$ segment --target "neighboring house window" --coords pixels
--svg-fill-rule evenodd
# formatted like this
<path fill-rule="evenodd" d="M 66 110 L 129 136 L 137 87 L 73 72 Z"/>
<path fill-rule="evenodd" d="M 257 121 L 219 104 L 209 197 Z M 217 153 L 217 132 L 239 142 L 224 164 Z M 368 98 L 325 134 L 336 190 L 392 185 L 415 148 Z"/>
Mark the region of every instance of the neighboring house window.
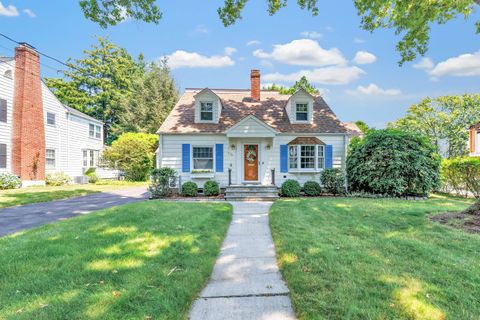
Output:
<path fill-rule="evenodd" d="M 56 125 L 56 115 L 55 113 L 47 112 L 47 125 L 54 126 Z"/>
<path fill-rule="evenodd" d="M 213 147 L 193 147 L 193 169 L 196 170 L 213 170 Z"/>
<path fill-rule="evenodd" d="M 7 145 L 5 144 L 0 144 L 0 168 L 6 168 L 7 166 Z"/>
<path fill-rule="evenodd" d="M 46 149 L 46 167 L 51 169 L 55 168 L 56 164 L 56 157 L 55 150 L 53 149 Z"/>
<path fill-rule="evenodd" d="M 323 169 L 325 165 L 325 147 L 322 145 L 289 145 L 289 169 L 304 171 L 310 171 L 318 169 Z"/>
<path fill-rule="evenodd" d="M 4 77 L 8 78 L 9 79 L 13 79 L 12 72 L 12 70 L 6 70 L 4 73 Z"/>
<path fill-rule="evenodd" d="M 308 121 L 308 104 L 306 103 L 297 103 L 296 106 L 296 121 Z"/>
<path fill-rule="evenodd" d="M 0 122 L 7 122 L 7 101 L 4 99 L 0 99 Z"/>
<path fill-rule="evenodd" d="M 91 167 L 97 167 L 99 159 L 99 152 L 100 151 L 96 150 L 86 149 L 88 150 L 83 150 L 83 166 L 84 168 Z"/>
<path fill-rule="evenodd" d="M 93 124 L 89 124 L 89 137 L 99 139 L 101 139 L 101 126 Z"/>
<path fill-rule="evenodd" d="M 200 107 L 200 119 L 203 121 L 212 121 L 213 119 L 213 103 L 211 102 L 201 102 Z"/>
<path fill-rule="evenodd" d="M 85 169 L 88 165 L 88 152 L 87 150 L 83 150 L 83 166 Z"/>

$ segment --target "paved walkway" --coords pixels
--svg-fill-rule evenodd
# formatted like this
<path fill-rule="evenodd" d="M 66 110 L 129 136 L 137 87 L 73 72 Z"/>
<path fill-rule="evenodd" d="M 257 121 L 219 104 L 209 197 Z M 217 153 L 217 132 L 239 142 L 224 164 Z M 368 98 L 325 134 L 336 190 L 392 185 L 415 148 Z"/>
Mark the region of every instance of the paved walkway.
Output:
<path fill-rule="evenodd" d="M 216 319 L 243 320 L 253 320 L 257 319 L 266 320 L 291 320 L 295 318 L 288 294 L 289 290 L 283 281 L 276 262 L 275 251 L 268 223 L 268 213 L 271 203 L 265 202 L 231 202 L 234 208 L 233 220 L 230 226 L 215 265 L 211 279 L 194 304 L 189 316 L 190 320 L 212 320 Z"/>
<path fill-rule="evenodd" d="M 97 210 L 141 200 L 144 200 L 149 196 L 145 187 L 135 187 L 126 189 L 113 191 L 102 193 L 97 193 L 79 197 L 62 200 L 53 201 L 0 209 L 0 236 L 6 235 L 45 224 L 92 212 Z"/>

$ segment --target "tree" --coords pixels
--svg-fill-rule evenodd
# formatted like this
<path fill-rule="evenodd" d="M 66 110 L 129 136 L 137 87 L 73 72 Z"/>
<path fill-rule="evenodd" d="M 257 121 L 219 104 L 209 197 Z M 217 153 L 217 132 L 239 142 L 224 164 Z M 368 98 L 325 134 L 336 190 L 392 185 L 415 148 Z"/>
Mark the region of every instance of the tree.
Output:
<path fill-rule="evenodd" d="M 68 62 L 69 69 L 63 72 L 64 78 L 52 78 L 46 79 L 46 83 L 54 92 L 61 102 L 104 122 L 105 140 L 111 142 L 115 137 L 115 132 L 118 128 L 121 114 L 124 110 L 123 101 L 130 98 L 135 79 L 144 73 L 142 57 L 138 63 L 123 49 L 110 42 L 108 39 L 98 38 L 98 44 L 92 46 L 91 50 L 85 50 L 83 58 Z"/>
<path fill-rule="evenodd" d="M 365 134 L 370 130 L 372 129 L 363 121 L 359 120 L 354 123 L 357 125 L 357 126 L 362 132 L 363 133 Z"/>
<path fill-rule="evenodd" d="M 277 91 L 283 94 L 292 94 L 299 90 L 300 89 L 302 89 L 306 91 L 311 94 L 315 95 L 320 94 L 319 90 L 314 87 L 314 86 L 310 84 L 305 76 L 302 76 L 300 80 L 295 82 L 295 83 L 292 87 L 288 88 L 274 84 L 262 88 L 265 90 Z"/>
<path fill-rule="evenodd" d="M 462 156 L 468 154 L 467 144 L 468 138 L 468 129 L 471 125 L 480 121 L 480 94 L 466 94 L 458 96 L 444 96 L 433 99 L 431 98 L 425 98 L 420 103 L 412 105 L 408 110 L 406 116 L 388 125 L 390 127 L 427 136 L 441 154 L 447 157 L 453 157 Z"/>
<path fill-rule="evenodd" d="M 133 93 L 130 98 L 125 102 L 124 111 L 120 118 L 120 127 L 123 132 L 136 132 L 155 133 L 171 111 L 178 99 L 178 92 L 175 82 L 171 76 L 166 60 L 162 60 L 160 64 L 152 63 L 145 68 L 145 73 L 134 82 L 133 87 Z"/>

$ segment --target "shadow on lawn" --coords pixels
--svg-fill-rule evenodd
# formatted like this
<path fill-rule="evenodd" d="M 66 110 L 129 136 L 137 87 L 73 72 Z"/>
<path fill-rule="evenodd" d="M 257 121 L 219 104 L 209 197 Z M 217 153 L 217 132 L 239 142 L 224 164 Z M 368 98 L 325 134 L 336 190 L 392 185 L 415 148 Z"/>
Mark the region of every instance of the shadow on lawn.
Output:
<path fill-rule="evenodd" d="M 96 193 L 99 191 L 95 191 L 86 189 L 64 190 L 57 190 L 53 189 L 49 191 L 16 192 L 4 192 L 0 194 L 0 197 L 5 200 L 0 200 L 0 209 L 2 208 L 41 202 L 46 202 L 55 200 L 87 195 L 92 193 Z"/>

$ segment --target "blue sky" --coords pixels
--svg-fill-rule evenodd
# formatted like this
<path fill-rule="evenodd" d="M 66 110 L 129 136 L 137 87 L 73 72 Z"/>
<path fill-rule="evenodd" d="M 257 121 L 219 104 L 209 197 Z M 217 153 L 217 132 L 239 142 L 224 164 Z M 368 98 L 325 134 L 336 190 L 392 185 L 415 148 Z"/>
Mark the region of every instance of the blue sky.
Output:
<path fill-rule="evenodd" d="M 159 25 L 127 21 L 105 30 L 84 18 L 77 1 L 0 0 L 0 31 L 17 40 L 29 42 L 40 50 L 62 60 L 81 56 L 83 50 L 96 42 L 95 36 L 109 36 L 114 43 L 125 48 L 134 56 L 142 52 L 149 61 L 165 55 L 169 56 L 173 74 L 181 90 L 186 87 L 249 88 L 249 69 L 261 68 L 262 83 L 275 83 L 291 85 L 296 77 L 306 73 L 315 86 L 321 90 L 330 106 L 342 121 L 362 120 L 373 126 L 381 127 L 403 115 L 408 106 L 419 101 L 424 97 L 478 92 L 480 81 L 480 36 L 474 34 L 474 21 L 480 19 L 479 9 L 468 21 L 460 18 L 446 25 L 433 27 L 430 46 L 425 60 L 420 60 L 398 67 L 399 54 L 394 50 L 398 37 L 390 30 L 379 30 L 372 34 L 362 30 L 352 1 L 320 1 L 320 14 L 316 17 L 298 8 L 295 0 L 272 17 L 267 14 L 265 1 L 249 1 L 243 13 L 243 19 L 228 28 L 223 27 L 215 11 L 224 1 L 157 1 L 164 15 Z M 0 55 L 12 56 L 14 44 L 0 38 Z M 55 69 L 62 69 L 60 64 L 44 59 L 43 63 Z M 43 65 L 43 76 L 55 76 L 55 71 Z"/>

